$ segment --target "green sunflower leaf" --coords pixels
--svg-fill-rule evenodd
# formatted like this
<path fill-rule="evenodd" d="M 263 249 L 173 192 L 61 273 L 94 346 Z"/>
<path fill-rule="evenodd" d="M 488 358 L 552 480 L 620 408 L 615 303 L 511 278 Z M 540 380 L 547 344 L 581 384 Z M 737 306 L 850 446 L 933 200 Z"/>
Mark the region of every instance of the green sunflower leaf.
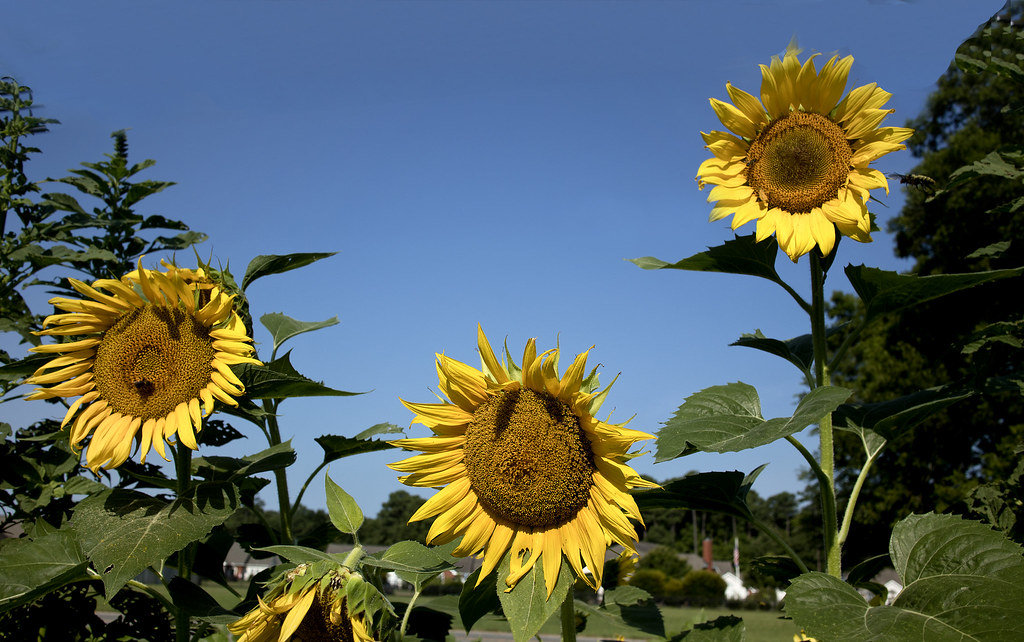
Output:
<path fill-rule="evenodd" d="M 603 624 L 622 634 L 628 636 L 639 631 L 649 636 L 665 638 L 664 620 L 661 613 L 650 594 L 640 588 L 626 585 L 605 592 L 603 607 L 598 608 L 579 600 L 574 601 L 575 609 L 587 615 L 601 620 Z"/>
<path fill-rule="evenodd" d="M 324 458 L 323 463 L 329 463 L 341 458 L 364 453 L 388 450 L 394 448 L 387 441 L 370 439 L 362 436 L 368 431 L 364 431 L 355 437 L 348 437 L 337 435 L 323 435 L 314 439 L 324 449 Z M 381 426 L 399 428 L 390 424 L 377 424 Z M 391 432 L 386 427 L 381 432 Z"/>
<path fill-rule="evenodd" d="M 954 57 L 956 65 L 963 71 L 969 73 L 992 73 L 999 74 L 1018 83 L 1024 83 L 1024 58 L 1019 54 L 1024 48 L 1024 37 L 1017 24 L 1000 19 L 1004 11 L 999 11 L 991 18 L 979 26 L 972 36 L 959 46 Z M 1012 9 L 1012 2 L 1007 2 L 1003 9 Z"/>
<path fill-rule="evenodd" d="M 117 489 L 91 496 L 79 503 L 69 524 L 78 533 L 83 551 L 102 576 L 106 595 L 111 598 L 127 582 L 149 566 L 158 564 L 190 543 L 203 538 L 215 527 L 225 521 L 239 506 L 237 489 L 233 485 L 204 483 L 199 485 L 193 495 L 169 502 L 135 491 Z"/>
<path fill-rule="evenodd" d="M 275 351 L 289 339 L 300 334 L 338 325 L 339 321 L 336 317 L 317 322 L 305 322 L 296 320 L 281 313 L 267 313 L 260 317 L 261 323 L 270 331 L 273 338 L 273 350 Z"/>
<path fill-rule="evenodd" d="M 16 360 L 0 366 L 0 381 L 10 382 L 19 381 L 32 375 L 38 368 L 51 360 L 54 355 L 40 354 L 32 354 L 22 359 Z"/>
<path fill-rule="evenodd" d="M 813 347 L 810 334 L 802 335 L 786 341 L 770 338 L 763 334 L 758 328 L 754 333 L 746 333 L 730 345 L 753 348 L 782 358 L 793 364 L 803 372 L 809 372 L 813 361 Z"/>
<path fill-rule="evenodd" d="M 1015 348 L 1024 348 L 1024 318 L 1012 321 L 993 323 L 981 328 L 971 336 L 962 349 L 963 354 L 973 354 L 985 347 L 997 343 L 1003 344 Z"/>
<path fill-rule="evenodd" d="M 784 586 L 801 574 L 801 570 L 793 559 L 787 555 L 764 555 L 753 558 L 749 563 L 749 569 L 762 577 L 771 578 L 778 586 Z"/>
<path fill-rule="evenodd" d="M 786 612 L 811 636 L 821 639 L 875 639 L 945 641 L 985 640 L 998 642 L 1024 639 L 1024 549 L 984 524 L 949 515 L 926 514 L 909 516 L 895 526 L 890 543 L 890 557 L 904 587 L 891 605 L 871 606 L 853 587 L 834 577 L 816 572 L 802 575 L 794 580 L 787 593 Z"/>
<path fill-rule="evenodd" d="M 321 561 L 329 561 L 333 563 L 339 563 L 336 557 L 319 550 L 302 546 L 292 545 L 272 545 L 253 549 L 272 553 L 283 559 L 295 564 L 310 563 Z"/>
<path fill-rule="evenodd" d="M 193 231 L 188 231 L 171 237 L 159 236 L 155 238 L 151 245 L 152 250 L 175 250 L 184 249 L 196 244 L 201 243 L 208 239 L 208 235 L 204 233 Z"/>
<path fill-rule="evenodd" d="M 393 545 L 383 552 L 379 559 L 383 562 L 391 562 L 399 565 L 391 568 L 401 579 L 413 585 L 417 591 L 421 590 L 424 584 L 442 572 L 456 568 L 449 561 L 443 558 L 434 550 L 414 541 L 402 541 Z"/>
<path fill-rule="evenodd" d="M 364 516 L 356 501 L 327 475 L 325 479 L 326 501 L 331 521 L 342 533 L 355 534 L 364 522 Z"/>
<path fill-rule="evenodd" d="M 746 475 L 740 471 L 693 473 L 667 483 L 662 488 L 636 492 L 632 495 L 641 509 L 662 508 L 680 508 L 721 513 L 749 521 L 754 517 L 746 502 L 746 498 L 754 482 L 767 465 L 762 465 Z"/>
<path fill-rule="evenodd" d="M 13 261 L 22 262 L 30 262 L 34 268 L 39 269 L 53 265 L 87 262 L 92 260 L 107 261 L 116 261 L 115 256 L 109 251 L 90 246 L 85 250 L 75 250 L 68 247 L 59 245 L 45 249 L 35 244 L 28 244 L 11 253 L 9 258 Z"/>
<path fill-rule="evenodd" d="M 865 324 L 882 315 L 900 310 L 990 281 L 1024 275 L 1024 267 L 969 273 L 922 276 L 904 274 L 867 267 L 849 265 L 845 270 L 848 279 L 865 305 Z"/>
<path fill-rule="evenodd" d="M 241 285 L 243 291 L 256 279 L 273 274 L 279 274 L 305 266 L 319 260 L 333 256 L 335 252 L 328 253 L 297 253 L 285 255 L 261 255 L 254 257 L 248 266 Z"/>
<path fill-rule="evenodd" d="M 694 271 L 717 272 L 756 276 L 784 285 L 774 266 L 779 246 L 773 237 L 759 243 L 755 239 L 755 235 L 737 236 L 732 240 L 671 264 L 654 257 L 643 257 L 629 260 L 642 269 L 673 269 Z"/>
<path fill-rule="evenodd" d="M 70 582 L 87 579 L 88 562 L 74 532 L 68 527 L 33 539 L 24 538 L 0 540 L 0 613 L 30 602 Z"/>
<path fill-rule="evenodd" d="M 694 625 L 692 629 L 683 633 L 679 639 L 689 642 L 742 642 L 745 638 L 745 625 L 742 619 L 731 615 L 721 616 L 716 619 Z"/>
<path fill-rule="evenodd" d="M 843 404 L 838 407 L 834 415 L 834 424 L 837 428 L 861 434 L 863 440 L 866 431 L 871 431 L 886 439 L 891 439 L 915 426 L 930 416 L 973 394 L 959 389 L 942 387 L 923 390 L 892 400 L 868 404 Z"/>
<path fill-rule="evenodd" d="M 222 607 L 211 595 L 198 585 L 179 577 L 174 577 L 168 587 L 168 591 L 175 606 L 192 616 L 212 624 L 228 624 L 237 620 L 238 615 Z"/>
<path fill-rule="evenodd" d="M 253 399 L 280 399 L 292 397 L 331 396 L 353 396 L 361 393 L 338 390 L 328 387 L 322 383 L 314 381 L 298 373 L 290 363 L 290 351 L 277 359 L 262 366 L 244 364 L 235 371 L 244 385 L 246 396 Z"/>
<path fill-rule="evenodd" d="M 504 580 L 497 582 L 497 593 L 505 616 L 509 623 L 515 642 L 524 642 L 534 637 L 547 620 L 558 611 L 568 592 L 573 587 L 574 575 L 568 563 L 562 563 L 561 555 L 557 561 L 561 566 L 553 591 L 548 598 L 542 567 L 543 555 L 510 592 L 505 590 Z M 503 559 L 498 568 L 498 578 L 504 578 L 509 576 L 512 556 L 511 551 Z"/>
<path fill-rule="evenodd" d="M 764 420 L 761 415 L 759 398 L 753 386 L 740 382 L 710 387 L 691 395 L 658 433 L 656 462 L 666 461 L 695 452 L 734 452 L 764 445 L 798 432 L 817 422 L 849 398 L 851 391 L 841 387 L 825 386 L 816 389 L 805 395 L 798 405 L 793 416 Z"/>
<path fill-rule="evenodd" d="M 459 613 L 466 633 L 469 633 L 473 625 L 486 615 L 493 612 L 501 607 L 496 588 L 497 575 L 493 571 L 477 586 L 482 568 L 477 568 L 467 579 L 459 598 Z"/>
<path fill-rule="evenodd" d="M 209 456 L 196 458 L 192 461 L 193 473 L 198 476 L 211 480 L 218 479 L 224 479 L 232 481 L 258 473 L 267 472 L 284 468 L 295 462 L 296 454 L 289 440 L 256 453 L 240 458 L 221 456 Z"/>

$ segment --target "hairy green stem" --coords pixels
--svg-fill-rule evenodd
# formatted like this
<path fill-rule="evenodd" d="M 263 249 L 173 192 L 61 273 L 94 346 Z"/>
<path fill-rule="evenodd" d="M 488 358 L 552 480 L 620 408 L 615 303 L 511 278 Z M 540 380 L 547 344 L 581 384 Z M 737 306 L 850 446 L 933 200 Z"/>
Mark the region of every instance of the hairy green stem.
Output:
<path fill-rule="evenodd" d="M 876 460 L 881 451 L 881 447 L 873 453 L 869 455 L 861 469 L 850 495 L 844 514 L 842 523 L 838 537 L 838 542 L 841 547 L 844 544 L 848 536 L 855 507 L 863 485 L 875 460 Z"/>
<path fill-rule="evenodd" d="M 561 631 L 561 637 L 563 642 L 567 641 L 572 642 L 576 642 L 576 629 L 574 599 L 574 591 L 571 586 L 568 592 L 560 607 Z"/>
<path fill-rule="evenodd" d="M 286 469 L 280 468 L 274 470 L 279 507 L 281 544 L 294 544 L 292 529 L 292 509 L 289 497 L 287 475 Z M 280 431 L 277 421 L 277 403 L 271 400 L 264 400 L 264 410 L 269 414 L 266 420 L 270 439 L 269 440 L 271 448 L 281 443 Z"/>
<path fill-rule="evenodd" d="M 408 603 L 401 622 L 399 639 L 403 641 L 406 631 L 409 617 L 414 605 L 420 594 L 421 589 L 416 589 L 410 599 L 409 603 Z"/>
<path fill-rule="evenodd" d="M 133 579 L 126 582 L 126 585 L 147 594 L 161 603 L 168 612 L 174 612 L 176 608 L 166 595 L 157 590 L 153 587 Z M 102 581 L 102 576 L 97 572 L 90 568 L 86 568 L 86 572 L 90 579 Z"/>
<path fill-rule="evenodd" d="M 308 476 L 297 496 L 291 509 L 293 518 L 296 511 L 301 504 L 301 500 L 309 485 L 319 472 L 325 468 L 328 464 L 327 462 L 323 462 Z"/>
<path fill-rule="evenodd" d="M 191 462 L 192 450 L 186 446 L 179 440 L 173 452 L 177 479 L 177 497 L 180 499 L 188 495 L 191 489 Z M 194 542 L 178 552 L 178 576 L 186 581 L 190 581 L 195 547 Z M 175 607 L 174 612 L 176 642 L 188 642 L 190 638 L 190 616 L 183 610 Z"/>
<path fill-rule="evenodd" d="M 810 305 L 790 286 L 785 282 L 780 279 L 776 281 L 797 303 L 807 314 L 812 314 L 812 306 Z"/>
<path fill-rule="evenodd" d="M 830 372 L 836 369 L 849 348 L 860 335 L 865 326 L 862 322 L 847 330 L 846 335 L 828 362 L 827 367 Z"/>
<path fill-rule="evenodd" d="M 811 320 L 815 383 L 815 389 L 829 384 L 828 361 L 826 337 L 824 288 L 825 274 L 818 251 L 811 251 L 810 258 L 812 301 Z M 832 418 L 829 412 L 819 421 L 820 453 L 820 467 L 828 492 L 834 500 L 835 495 L 834 474 L 834 452 Z M 841 577 L 841 554 L 838 533 L 838 524 L 833 504 L 832 515 L 823 514 L 823 527 L 827 566 L 827 572 L 837 578 Z M 826 494 L 826 489 L 822 488 L 823 501 Z"/>
<path fill-rule="evenodd" d="M 837 523 L 837 508 L 834 490 L 813 454 L 809 451 L 794 437 L 790 435 L 784 438 L 798 450 L 810 467 L 818 482 L 821 494 L 821 499 L 823 519 L 823 523 Z M 830 533 L 826 528 L 825 535 L 826 550 L 835 536 L 834 532 Z"/>
<path fill-rule="evenodd" d="M 365 552 L 361 545 L 356 544 L 346 557 L 342 564 L 345 567 L 350 569 L 354 568 L 361 558 L 365 555 Z"/>

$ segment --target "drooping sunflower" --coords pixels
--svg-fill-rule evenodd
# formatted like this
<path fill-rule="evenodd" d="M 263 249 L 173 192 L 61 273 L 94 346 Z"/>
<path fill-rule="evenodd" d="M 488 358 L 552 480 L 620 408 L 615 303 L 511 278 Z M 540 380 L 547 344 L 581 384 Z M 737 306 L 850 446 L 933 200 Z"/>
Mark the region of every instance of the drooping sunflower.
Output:
<path fill-rule="evenodd" d="M 756 220 L 756 240 L 762 241 L 774 233 L 781 249 L 794 261 L 817 246 L 824 256 L 832 252 L 838 232 L 860 242 L 870 242 L 871 220 L 866 206 L 872 188 L 889 189 L 885 175 L 868 165 L 885 154 L 906 148 L 902 143 L 913 134 L 912 128 L 880 127 L 881 121 L 895 110 L 882 108 L 892 95 L 873 83 L 856 88 L 843 96 L 853 56 L 830 58 L 818 73 L 814 65 L 815 53 L 801 64 L 795 47 L 791 45 L 781 60 L 774 56 L 769 67 L 761 64 L 762 80 L 760 99 L 727 83 L 731 103 L 710 98 L 712 108 L 729 131 L 700 132 L 713 157 L 701 163 L 697 173 L 698 186 L 714 185 L 707 200 L 716 202 L 709 217 L 712 222 L 733 214 L 732 229 Z"/>
<path fill-rule="evenodd" d="M 27 399 L 79 397 L 66 412 L 61 428 L 71 423 L 70 442 L 75 448 L 92 432 L 86 455 L 87 466 L 93 470 L 118 467 L 129 457 L 137 437 L 143 463 L 152 446 L 166 460 L 164 444 L 178 441 L 196 450 L 196 434 L 216 401 L 237 406 L 234 397 L 244 394 L 244 386 L 229 367 L 239 363 L 261 363 L 251 356 L 252 342 L 233 306 L 233 297 L 224 294 L 201 270 L 186 270 L 167 265 L 165 272 L 143 269 L 140 261 L 138 269 L 118 280 L 100 279 L 89 285 L 73 278 L 68 281 L 85 299 L 55 297 L 49 302 L 64 313 L 47 316 L 39 335 L 74 337 L 72 341 L 36 346 L 32 352 L 55 355 L 25 382 L 40 385 Z"/>
<path fill-rule="evenodd" d="M 424 503 L 409 521 L 436 518 L 428 532 L 427 543 L 445 543 L 463 536 L 452 554 L 459 557 L 482 553 L 481 582 L 511 550 L 510 573 L 504 580 L 509 590 L 541 560 L 548 597 L 553 590 L 564 558 L 576 574 L 596 588 L 600 583 L 606 549 L 613 541 L 632 553 L 637 536 L 630 518 L 642 523 L 641 515 L 628 489 L 657 486 L 641 478 L 625 461 L 636 455 L 628 452 L 633 443 L 653 436 L 594 418 L 611 386 L 599 391 L 596 370 L 586 373 L 587 351 L 579 355 L 560 378 L 557 371 L 559 355 L 557 347 L 537 356 L 535 339 L 528 341 L 519 367 L 505 348 L 507 363 L 498 361 L 482 330 L 478 326 L 478 345 L 483 367 L 482 371 L 438 353 L 435 360 L 441 389 L 450 401 L 439 403 L 402 403 L 417 416 L 412 420 L 432 429 L 434 437 L 393 440 L 393 446 L 424 452 L 389 466 L 407 474 L 399 479 L 408 486 L 445 487 Z"/>
<path fill-rule="evenodd" d="M 266 601 L 258 597 L 259 605 L 227 628 L 235 635 L 240 635 L 237 642 L 285 642 L 291 639 L 304 642 L 374 642 L 362 614 L 351 615 L 346 608 L 345 593 L 342 589 L 349 578 L 357 577 L 340 568 L 318 572 L 308 565 L 302 564 L 287 574 L 267 595 Z"/>

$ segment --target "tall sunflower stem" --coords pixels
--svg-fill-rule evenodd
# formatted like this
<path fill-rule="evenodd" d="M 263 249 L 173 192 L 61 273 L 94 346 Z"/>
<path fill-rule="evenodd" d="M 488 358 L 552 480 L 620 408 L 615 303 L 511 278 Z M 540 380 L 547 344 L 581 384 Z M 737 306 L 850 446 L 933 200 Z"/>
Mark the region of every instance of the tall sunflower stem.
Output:
<path fill-rule="evenodd" d="M 177 496 L 179 500 L 185 497 L 191 492 L 191 464 L 192 450 L 186 446 L 179 440 L 174 450 L 174 457 L 177 481 Z M 178 552 L 178 577 L 190 582 L 195 546 L 194 542 Z M 182 608 L 177 608 L 174 612 L 176 642 L 188 642 L 190 638 L 190 616 Z"/>
<path fill-rule="evenodd" d="M 840 547 L 846 541 L 852 523 L 852 519 L 855 507 L 859 497 L 860 492 L 874 462 L 877 458 L 882 449 L 870 454 L 862 467 L 851 493 L 845 511 L 838 537 Z"/>
<path fill-rule="evenodd" d="M 293 519 L 298 508 L 301 504 L 301 500 L 309 485 L 319 472 L 325 468 L 328 464 L 326 462 L 322 463 L 308 476 L 299 492 L 291 509 Z"/>
<path fill-rule="evenodd" d="M 288 489 L 287 473 L 285 467 L 274 470 L 279 507 L 280 527 L 282 543 L 293 544 L 292 521 L 293 512 Z M 267 424 L 270 446 L 275 446 L 281 443 L 280 431 L 276 417 L 277 403 L 271 400 L 264 400 L 264 410 L 268 413 Z"/>
<path fill-rule="evenodd" d="M 823 504 L 823 526 L 827 573 L 837 578 L 841 578 L 841 554 L 839 536 L 839 526 L 835 508 L 834 453 L 832 417 L 829 412 L 819 421 L 820 452 L 819 457 L 823 483 L 828 487 L 822 488 Z M 811 320 L 815 383 L 815 388 L 830 385 L 825 322 L 825 303 L 824 294 L 825 272 L 818 252 L 813 250 L 810 254 L 812 297 Z M 831 511 L 827 510 L 826 494 L 833 498 Z"/>
<path fill-rule="evenodd" d="M 421 589 L 416 589 L 411 597 L 403 615 L 400 630 L 399 640 L 403 640 L 406 632 L 409 617 L 415 603 L 421 593 Z"/>
<path fill-rule="evenodd" d="M 342 563 L 343 566 L 350 569 L 354 568 L 357 563 L 366 555 L 363 547 L 357 544 L 348 554 Z"/>
<path fill-rule="evenodd" d="M 568 592 L 560 607 L 561 631 L 562 642 L 576 642 L 576 628 L 574 598 L 574 591 L 571 586 Z"/>

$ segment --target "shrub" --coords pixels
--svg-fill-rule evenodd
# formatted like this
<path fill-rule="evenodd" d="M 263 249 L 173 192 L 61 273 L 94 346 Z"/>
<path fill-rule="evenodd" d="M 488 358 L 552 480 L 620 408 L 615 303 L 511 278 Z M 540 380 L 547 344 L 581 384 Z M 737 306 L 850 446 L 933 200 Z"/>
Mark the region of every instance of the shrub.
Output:
<path fill-rule="evenodd" d="M 664 573 L 666 577 L 683 579 L 691 570 L 689 564 L 683 559 L 679 555 L 675 550 L 665 546 L 658 546 L 639 559 L 638 569 L 643 569 L 658 570 Z"/>
<path fill-rule="evenodd" d="M 705 570 L 698 570 L 689 572 L 682 580 L 682 593 L 685 599 L 693 606 L 718 606 L 722 604 L 725 596 L 726 582 L 716 572 Z"/>
<path fill-rule="evenodd" d="M 629 584 L 645 590 L 657 599 L 661 599 L 667 578 L 664 572 L 659 570 L 647 569 L 642 569 L 635 572 L 629 581 Z"/>
<path fill-rule="evenodd" d="M 660 597 L 666 605 L 679 606 L 686 598 L 684 591 L 684 585 L 682 580 L 678 578 L 673 577 L 667 579 L 663 587 L 663 592 Z"/>

